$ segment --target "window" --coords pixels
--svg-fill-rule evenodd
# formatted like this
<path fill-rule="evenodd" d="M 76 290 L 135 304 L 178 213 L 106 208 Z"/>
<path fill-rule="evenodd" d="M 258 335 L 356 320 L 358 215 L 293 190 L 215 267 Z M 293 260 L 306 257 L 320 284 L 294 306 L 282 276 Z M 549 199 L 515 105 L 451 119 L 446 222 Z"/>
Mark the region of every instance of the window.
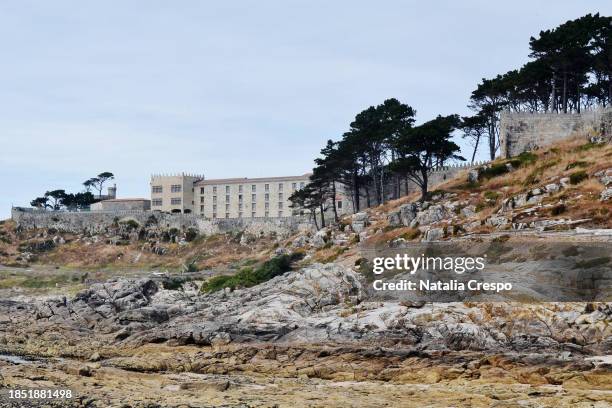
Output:
<path fill-rule="evenodd" d="M 204 213 L 202 212 L 204 212 L 204 207 L 202 204 L 200 207 L 200 212 Z"/>
<path fill-rule="evenodd" d="M 265 211 L 265 217 L 268 218 L 269 216 L 269 212 L 267 211 Z"/>
<path fill-rule="evenodd" d="M 296 190 L 297 187 L 297 183 L 292 183 L 292 190 Z"/>
<path fill-rule="evenodd" d="M 229 218 L 230 213 L 229 215 L 229 213 L 225 213 L 225 218 Z"/>
<path fill-rule="evenodd" d="M 217 205 L 215 203 L 213 206 L 213 210 L 215 213 L 217 209 Z"/>
<path fill-rule="evenodd" d="M 217 218 L 217 213 L 213 213 L 212 216 L 212 218 Z"/>
<path fill-rule="evenodd" d="M 201 196 L 200 199 L 200 203 L 204 203 L 204 196 Z"/>
<path fill-rule="evenodd" d="M 181 185 L 171 185 L 171 192 L 174 193 L 181 192 Z"/>
<path fill-rule="evenodd" d="M 213 203 L 216 203 L 217 201 L 217 196 L 213 196 Z"/>
<path fill-rule="evenodd" d="M 266 202 L 265 204 L 265 208 L 266 210 L 269 209 L 269 202 Z"/>
<path fill-rule="evenodd" d="M 243 204 L 241 203 L 239 203 L 239 210 L 242 210 L 243 208 Z"/>
<path fill-rule="evenodd" d="M 337 203 L 337 207 L 338 209 L 342 209 L 342 201 L 338 201 Z"/>
<path fill-rule="evenodd" d="M 152 206 L 162 206 L 162 199 L 153 199 L 152 202 Z"/>
<path fill-rule="evenodd" d="M 269 184 L 265 184 L 265 190 L 266 192 L 269 191 Z"/>
<path fill-rule="evenodd" d="M 269 195 L 267 192 L 265 195 L 265 201 L 269 201 Z"/>
<path fill-rule="evenodd" d="M 228 211 L 230 210 L 230 205 L 228 204 L 225 205 L 225 210 Z"/>
<path fill-rule="evenodd" d="M 242 203 L 243 199 L 243 195 L 241 193 L 238 198 L 239 198 L 239 202 Z"/>
<path fill-rule="evenodd" d="M 281 208 L 282 210 L 283 206 L 283 202 L 279 202 L 278 204 L 278 208 Z"/>
<path fill-rule="evenodd" d="M 252 194 L 251 199 L 254 203 L 256 200 L 256 194 Z"/>
<path fill-rule="evenodd" d="M 280 210 L 278 212 L 278 217 L 283 217 L 283 212 L 284 211 Z"/>
<path fill-rule="evenodd" d="M 243 185 L 239 185 L 239 190 L 238 188 L 240 194 L 241 193 L 243 192 Z"/>
<path fill-rule="evenodd" d="M 251 214 L 251 218 L 255 218 L 256 217 L 256 213 L 254 210 Z"/>
<path fill-rule="evenodd" d="M 281 202 L 283 199 L 283 193 L 279 193 L 278 198 Z"/>
<path fill-rule="evenodd" d="M 226 194 L 230 192 L 230 186 L 225 186 L 225 190 Z"/>
<path fill-rule="evenodd" d="M 204 187 L 201 187 L 200 190 L 200 194 L 204 194 L 205 190 Z"/>
<path fill-rule="evenodd" d="M 163 192 L 163 190 L 162 186 L 152 186 L 152 193 L 158 194 Z"/>
<path fill-rule="evenodd" d="M 300 182 L 300 189 L 304 188 L 305 184 L 305 182 Z"/>
<path fill-rule="evenodd" d="M 213 194 L 216 194 L 217 192 L 217 186 L 213 186 Z"/>
<path fill-rule="evenodd" d="M 254 192 L 256 192 L 256 185 L 253 184 L 251 187 L 251 191 Z"/>
<path fill-rule="evenodd" d="M 243 217 L 243 213 L 241 212 L 239 212 L 238 217 L 241 218 Z"/>
<path fill-rule="evenodd" d="M 251 209 L 254 211 L 256 208 L 256 203 L 252 203 L 251 205 Z"/>
<path fill-rule="evenodd" d="M 281 183 L 278 184 L 278 189 L 279 191 L 283 191 L 283 184 Z"/>
<path fill-rule="evenodd" d="M 230 195 L 226 195 L 225 201 L 228 202 L 230 201 Z"/>
<path fill-rule="evenodd" d="M 171 205 L 180 205 L 181 203 L 181 198 L 171 198 Z"/>

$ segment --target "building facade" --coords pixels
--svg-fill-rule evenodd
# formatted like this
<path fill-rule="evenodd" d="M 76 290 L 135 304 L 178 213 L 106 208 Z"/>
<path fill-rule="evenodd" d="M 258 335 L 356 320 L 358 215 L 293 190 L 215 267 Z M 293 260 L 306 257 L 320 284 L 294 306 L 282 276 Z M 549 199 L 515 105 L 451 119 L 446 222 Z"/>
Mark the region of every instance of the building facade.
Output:
<path fill-rule="evenodd" d="M 177 175 L 166 176 L 154 175 L 151 179 L 151 209 L 166 212 L 196 213 L 210 219 L 223 218 L 265 218 L 288 217 L 298 214 L 300 210 L 292 208 L 289 198 L 295 191 L 302 188 L 309 183 L 310 173 L 299 176 L 273 177 L 263 178 L 235 178 L 206 180 L 203 176 Z M 336 204 L 339 214 L 350 212 L 350 198 L 339 192 L 336 198 Z"/>
<path fill-rule="evenodd" d="M 164 175 L 152 175 L 150 180 L 151 196 L 151 209 L 159 211 L 174 213 L 193 213 L 195 204 L 194 195 L 194 185 L 196 182 L 204 179 L 204 175 L 199 175 L 180 173 L 182 174 Z"/>

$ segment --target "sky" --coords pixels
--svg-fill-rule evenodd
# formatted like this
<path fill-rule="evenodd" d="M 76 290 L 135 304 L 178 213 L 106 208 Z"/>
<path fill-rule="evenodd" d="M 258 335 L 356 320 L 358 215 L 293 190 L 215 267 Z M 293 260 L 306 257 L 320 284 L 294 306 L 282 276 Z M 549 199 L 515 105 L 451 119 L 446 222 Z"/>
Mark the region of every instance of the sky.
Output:
<path fill-rule="evenodd" d="M 9 218 L 11 205 L 25 205 L 48 190 L 62 188 L 72 192 L 81 191 L 83 181 L 106 170 L 115 173 L 119 197 L 148 197 L 150 174 L 185 172 L 203 174 L 208 178 L 296 175 L 306 173 L 327 139 L 338 140 L 356 114 L 393 96 L 417 110 L 417 124 L 441 114 L 468 114 L 468 97 L 479 81 L 519 67 L 528 60 L 528 37 L 590 12 L 611 15 L 612 2 L 593 0 L 587 2 L 571 1 L 363 1 L 182 1 L 130 0 L 81 1 L 13 0 L 0 3 L 0 219 Z M 470 145 L 458 137 L 464 156 L 470 156 Z M 477 158 L 485 159 L 484 148 Z"/>

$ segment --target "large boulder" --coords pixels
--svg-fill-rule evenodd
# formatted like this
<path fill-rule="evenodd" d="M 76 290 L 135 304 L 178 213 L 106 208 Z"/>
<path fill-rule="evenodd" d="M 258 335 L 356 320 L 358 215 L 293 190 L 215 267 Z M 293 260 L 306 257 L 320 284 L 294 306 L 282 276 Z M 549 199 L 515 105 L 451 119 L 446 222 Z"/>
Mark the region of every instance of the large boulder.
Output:
<path fill-rule="evenodd" d="M 399 215 L 402 225 L 406 226 L 410 226 L 412 221 L 416 218 L 418 208 L 417 204 L 413 203 L 409 203 L 403 205 L 399 207 Z"/>
<path fill-rule="evenodd" d="M 612 188 L 605 188 L 607 189 L 603 190 L 600 196 L 600 200 L 602 201 L 606 201 L 612 198 Z"/>
<path fill-rule="evenodd" d="M 467 180 L 470 183 L 477 183 L 479 180 L 479 173 L 478 169 L 471 169 L 470 171 L 469 169 Z"/>
<path fill-rule="evenodd" d="M 432 228 L 426 231 L 424 236 L 423 241 L 428 242 L 437 241 L 441 240 L 444 236 L 444 229 L 442 228 Z"/>
<path fill-rule="evenodd" d="M 316 249 L 321 248 L 326 245 L 327 241 L 328 234 L 326 229 L 321 229 L 315 233 L 312 239 L 312 244 Z"/>
<path fill-rule="evenodd" d="M 363 231 L 369 224 L 369 217 L 367 213 L 365 212 L 360 212 L 352 215 L 352 221 L 351 226 L 354 232 L 359 233 Z"/>

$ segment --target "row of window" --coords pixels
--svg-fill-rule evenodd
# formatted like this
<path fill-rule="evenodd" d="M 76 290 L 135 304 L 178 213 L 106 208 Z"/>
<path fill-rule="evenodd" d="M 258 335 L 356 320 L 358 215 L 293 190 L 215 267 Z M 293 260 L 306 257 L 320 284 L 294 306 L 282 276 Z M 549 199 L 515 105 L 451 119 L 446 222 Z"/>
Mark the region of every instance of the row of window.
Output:
<path fill-rule="evenodd" d="M 159 194 L 163 192 L 163 186 L 156 185 L 151 187 L 152 191 L 152 193 L 157 194 Z M 171 185 L 171 192 L 174 193 L 179 193 L 182 191 L 182 187 L 179 183 L 179 185 Z"/>
<path fill-rule="evenodd" d="M 257 192 L 257 185 L 252 183 L 251 188 L 251 192 Z M 244 192 L 244 185 L 238 185 L 238 192 L 240 193 Z M 278 191 L 282 191 L 284 187 L 284 183 L 278 183 Z M 264 191 L 268 192 L 270 189 L 270 184 L 264 184 Z M 226 184 L 225 189 L 225 194 L 230 193 L 230 186 Z M 292 185 L 292 190 L 296 190 L 298 185 L 299 184 L 294 182 Z M 217 194 L 217 186 L 213 186 L 212 190 L 213 194 Z M 205 194 L 205 188 L 200 186 L 200 194 Z M 300 188 L 304 188 L 306 182 L 300 182 L 299 185 Z"/>
<path fill-rule="evenodd" d="M 251 201 L 254 202 L 257 200 L 257 195 L 252 193 L 251 197 Z M 269 193 L 265 193 L 264 199 L 267 203 L 270 199 Z M 279 193 L 278 196 L 278 200 L 281 201 L 285 198 L 284 197 L 283 193 Z M 239 195 L 238 198 L 239 203 L 243 203 L 243 195 Z M 205 202 L 205 200 L 204 196 L 200 196 L 200 202 L 201 204 Z M 230 201 L 230 195 L 226 195 L 225 197 L 225 201 L 228 202 Z M 217 203 L 217 196 L 213 196 L 212 199 L 213 203 Z"/>
<path fill-rule="evenodd" d="M 161 199 L 152 199 L 151 204 L 155 207 L 159 207 L 163 205 L 163 199 L 159 198 Z M 171 198 L 171 205 L 180 205 L 182 201 L 181 202 L 181 198 Z"/>

